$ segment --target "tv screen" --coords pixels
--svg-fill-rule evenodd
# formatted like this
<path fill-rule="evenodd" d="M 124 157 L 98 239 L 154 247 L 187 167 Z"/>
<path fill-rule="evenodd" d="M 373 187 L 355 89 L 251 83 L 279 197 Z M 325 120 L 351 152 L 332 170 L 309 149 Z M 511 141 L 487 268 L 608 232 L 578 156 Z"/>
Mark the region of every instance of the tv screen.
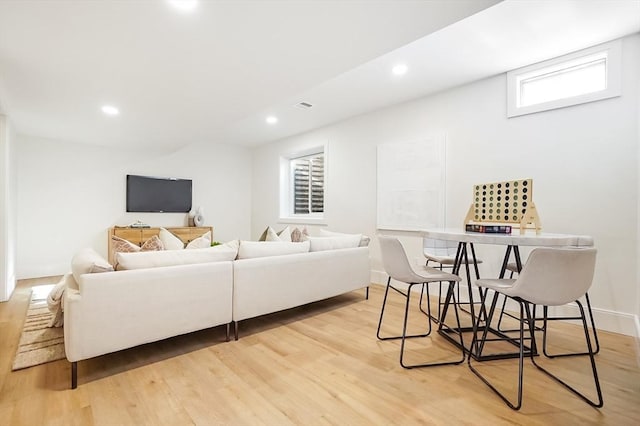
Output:
<path fill-rule="evenodd" d="M 192 205 L 192 181 L 188 179 L 150 177 L 134 175 L 127 175 L 127 184 L 126 207 L 126 212 L 190 212 Z"/>

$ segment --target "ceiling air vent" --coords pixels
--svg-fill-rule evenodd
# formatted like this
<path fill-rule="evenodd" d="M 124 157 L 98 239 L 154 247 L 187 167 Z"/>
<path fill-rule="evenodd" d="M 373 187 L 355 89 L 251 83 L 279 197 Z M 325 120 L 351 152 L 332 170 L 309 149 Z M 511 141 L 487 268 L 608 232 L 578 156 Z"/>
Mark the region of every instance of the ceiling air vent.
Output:
<path fill-rule="evenodd" d="M 307 102 L 300 102 L 296 104 L 295 107 L 301 109 L 308 109 L 313 107 L 313 105 Z"/>

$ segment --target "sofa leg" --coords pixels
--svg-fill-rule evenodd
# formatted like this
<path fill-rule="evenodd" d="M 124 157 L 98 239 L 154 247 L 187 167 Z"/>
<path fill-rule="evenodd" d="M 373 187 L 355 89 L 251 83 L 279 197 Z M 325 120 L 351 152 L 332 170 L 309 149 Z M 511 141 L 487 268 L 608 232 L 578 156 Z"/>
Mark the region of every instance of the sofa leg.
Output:
<path fill-rule="evenodd" d="M 231 323 L 227 323 L 226 326 L 226 342 L 229 342 L 230 340 L 230 327 Z"/>
<path fill-rule="evenodd" d="M 72 362 L 71 365 L 71 387 L 72 389 L 76 389 L 77 387 L 77 362 Z"/>
<path fill-rule="evenodd" d="M 365 299 L 368 300 L 369 298 L 369 287 L 368 285 L 365 289 Z"/>
<path fill-rule="evenodd" d="M 237 342 L 238 338 L 238 321 L 235 321 L 233 322 L 234 326 L 234 338 Z"/>

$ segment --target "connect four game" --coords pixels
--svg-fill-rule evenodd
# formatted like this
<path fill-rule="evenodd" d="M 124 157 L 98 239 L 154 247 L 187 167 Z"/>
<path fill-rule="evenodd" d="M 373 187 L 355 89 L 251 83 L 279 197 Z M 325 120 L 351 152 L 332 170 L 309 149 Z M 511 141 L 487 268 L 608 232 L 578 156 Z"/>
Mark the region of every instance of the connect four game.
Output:
<path fill-rule="evenodd" d="M 465 225 L 476 224 L 512 224 L 520 229 L 520 233 L 524 233 L 527 228 L 534 229 L 539 232 L 541 228 L 539 219 L 533 198 L 533 179 L 521 179 L 508 181 L 477 184 L 473 185 L 472 203 L 465 219 Z M 488 230 L 495 228 L 481 227 Z M 496 226 L 496 230 L 503 229 Z"/>

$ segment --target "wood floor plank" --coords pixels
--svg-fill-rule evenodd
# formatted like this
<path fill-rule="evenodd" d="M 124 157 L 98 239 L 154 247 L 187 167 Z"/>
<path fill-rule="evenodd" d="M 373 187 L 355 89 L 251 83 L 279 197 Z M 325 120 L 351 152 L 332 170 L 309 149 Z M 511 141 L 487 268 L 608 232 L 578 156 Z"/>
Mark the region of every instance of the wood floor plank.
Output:
<path fill-rule="evenodd" d="M 375 334 L 384 288 L 372 285 L 368 301 L 361 290 L 306 306 L 240 322 L 240 341 L 225 342 L 223 326 L 79 362 L 79 388 L 69 389 L 70 364 L 63 360 L 14 372 L 10 370 L 29 298 L 29 287 L 52 279 L 21 281 L 10 302 L 0 304 L 0 425 L 359 425 L 477 424 L 484 425 L 631 425 L 640 424 L 640 374 L 636 342 L 630 337 L 600 331 L 601 353 L 596 357 L 606 405 L 600 410 L 593 409 L 525 362 L 524 404 L 520 412 L 510 410 L 464 365 L 406 370 L 399 365 L 400 341 L 377 341 Z M 418 361 L 459 356 L 454 347 L 435 332 L 431 337 L 414 339 L 407 346 L 407 360 Z M 541 356 L 539 361 L 590 393 L 592 384 L 586 357 L 548 360 Z M 503 360 L 477 365 L 508 392 L 515 392 L 517 361 Z M 579 326 L 556 322 L 552 342 L 556 349 L 580 347 Z M 399 333 L 404 307 L 402 298 L 391 298 L 385 331 Z M 425 327 L 425 318 L 418 312 L 416 297 L 409 325 L 414 331 Z"/>

